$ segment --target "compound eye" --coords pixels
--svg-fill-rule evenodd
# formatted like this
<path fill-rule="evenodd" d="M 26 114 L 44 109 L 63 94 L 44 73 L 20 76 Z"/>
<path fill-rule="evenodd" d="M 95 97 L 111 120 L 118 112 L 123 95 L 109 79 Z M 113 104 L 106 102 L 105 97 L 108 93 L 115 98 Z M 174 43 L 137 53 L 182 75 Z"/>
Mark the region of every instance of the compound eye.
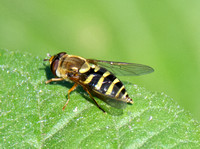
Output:
<path fill-rule="evenodd" d="M 56 73 L 56 71 L 58 67 L 59 61 L 62 57 L 63 56 L 67 53 L 66 52 L 62 52 L 60 53 L 59 53 L 53 56 L 49 59 L 52 73 L 56 76 L 57 76 Z"/>
<path fill-rule="evenodd" d="M 59 59 L 55 59 L 51 65 L 51 70 L 54 75 L 57 76 L 56 73 L 56 71 L 58 67 Z"/>
<path fill-rule="evenodd" d="M 60 58 L 67 53 L 65 52 L 61 52 L 57 54 L 58 58 Z"/>

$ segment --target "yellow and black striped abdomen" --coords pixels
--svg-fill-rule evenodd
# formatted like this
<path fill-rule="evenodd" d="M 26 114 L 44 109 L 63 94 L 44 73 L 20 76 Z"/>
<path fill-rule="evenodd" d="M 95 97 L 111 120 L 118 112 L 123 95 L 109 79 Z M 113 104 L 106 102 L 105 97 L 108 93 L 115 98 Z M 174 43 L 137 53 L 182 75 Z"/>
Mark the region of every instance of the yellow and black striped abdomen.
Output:
<path fill-rule="evenodd" d="M 90 67 L 90 69 L 88 71 L 81 74 L 81 82 L 86 86 L 92 90 L 93 90 L 101 95 L 103 95 L 116 99 L 126 99 L 123 101 L 129 102 L 129 98 L 124 86 L 120 80 L 114 75 L 106 69 L 98 66 L 94 66 L 96 67 Z"/>

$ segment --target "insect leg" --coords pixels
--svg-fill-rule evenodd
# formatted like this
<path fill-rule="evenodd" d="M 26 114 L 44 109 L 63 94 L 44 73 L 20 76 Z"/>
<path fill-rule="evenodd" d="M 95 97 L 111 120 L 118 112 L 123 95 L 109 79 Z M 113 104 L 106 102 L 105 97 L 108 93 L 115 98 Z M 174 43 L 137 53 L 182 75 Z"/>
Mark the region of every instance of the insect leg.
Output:
<path fill-rule="evenodd" d="M 101 108 L 93 97 L 90 93 L 87 88 L 83 88 L 89 95 L 92 100 L 94 101 L 98 108 L 104 112 L 105 114 L 105 111 Z"/>
<path fill-rule="evenodd" d="M 66 103 L 62 109 L 64 112 L 64 110 L 68 103 L 70 99 L 70 93 L 74 90 L 75 90 L 78 84 L 75 83 L 69 91 L 68 89 L 68 98 Z"/>
<path fill-rule="evenodd" d="M 63 78 L 53 78 L 44 82 L 47 84 L 54 81 L 61 81 L 65 79 Z"/>

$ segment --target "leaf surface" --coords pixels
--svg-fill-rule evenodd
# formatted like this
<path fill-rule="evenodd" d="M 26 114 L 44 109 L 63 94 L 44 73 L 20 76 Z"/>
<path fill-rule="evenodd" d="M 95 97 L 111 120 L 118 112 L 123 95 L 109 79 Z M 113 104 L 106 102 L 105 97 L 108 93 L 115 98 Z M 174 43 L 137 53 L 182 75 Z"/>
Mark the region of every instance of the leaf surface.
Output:
<path fill-rule="evenodd" d="M 65 110 L 61 111 L 67 99 L 67 92 L 73 84 L 63 81 L 45 85 L 45 81 L 53 77 L 51 73 L 48 65 L 44 63 L 42 57 L 32 57 L 31 54 L 15 52 L 7 50 L 0 50 L 0 115 L 0 148 L 200 148 L 200 127 L 199 122 L 193 119 L 191 115 L 179 106 L 174 100 L 163 93 L 152 92 L 131 83 L 124 83 L 126 87 L 127 91 L 134 101 L 134 105 L 127 105 L 127 109 L 120 110 L 110 107 L 102 101 L 98 99 L 97 100 L 101 107 L 107 111 L 106 115 L 98 109 L 81 87 L 71 93 L 70 101 Z"/>

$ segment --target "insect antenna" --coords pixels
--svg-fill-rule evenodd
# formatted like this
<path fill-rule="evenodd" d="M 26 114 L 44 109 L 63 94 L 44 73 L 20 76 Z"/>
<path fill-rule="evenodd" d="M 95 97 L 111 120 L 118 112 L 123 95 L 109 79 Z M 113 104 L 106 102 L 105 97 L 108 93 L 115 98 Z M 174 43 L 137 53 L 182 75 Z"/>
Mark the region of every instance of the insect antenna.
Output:
<path fill-rule="evenodd" d="M 48 57 L 52 57 L 51 56 L 48 52 L 47 55 Z M 49 59 L 45 59 L 42 61 L 49 61 Z"/>
<path fill-rule="evenodd" d="M 49 61 L 49 59 L 43 59 L 43 61 Z"/>

